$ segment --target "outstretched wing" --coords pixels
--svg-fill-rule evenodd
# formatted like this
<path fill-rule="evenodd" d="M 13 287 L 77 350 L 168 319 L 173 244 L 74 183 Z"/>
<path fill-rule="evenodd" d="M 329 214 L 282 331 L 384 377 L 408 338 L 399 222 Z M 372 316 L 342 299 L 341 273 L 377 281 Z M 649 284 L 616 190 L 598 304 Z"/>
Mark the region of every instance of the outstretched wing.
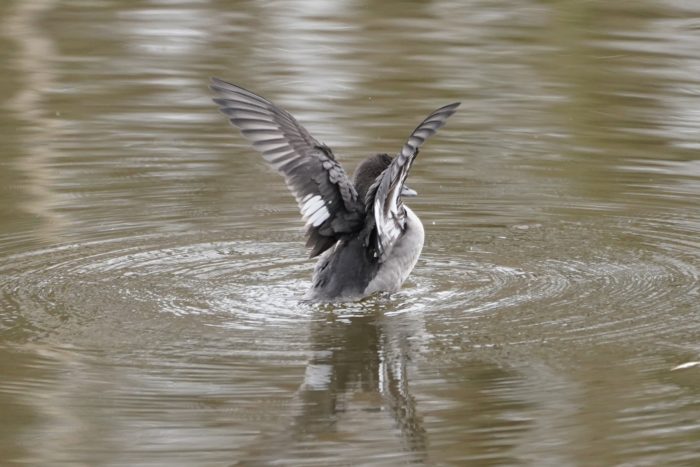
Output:
<path fill-rule="evenodd" d="M 340 235 L 357 230 L 362 226 L 364 214 L 364 204 L 357 199 L 357 193 L 354 186 L 328 147 L 320 143 L 287 112 L 265 99 L 243 88 L 216 78 L 212 78 L 210 87 L 219 97 L 213 99 L 220 109 L 263 156 L 268 163 L 283 175 L 288 186 L 298 202 L 302 216 L 306 222 L 308 239 L 307 246 L 311 248 L 311 258 L 318 255 L 335 244 Z"/>
<path fill-rule="evenodd" d="M 365 202 L 367 213 L 373 213 L 376 232 L 374 236 L 376 255 L 380 262 L 384 261 L 397 239 L 405 229 L 406 223 L 406 211 L 401 201 L 400 194 L 413 162 L 424 142 L 437 131 L 456 110 L 460 103 L 453 103 L 435 110 L 413 131 L 399 153 L 377 179 L 368 192 Z"/>

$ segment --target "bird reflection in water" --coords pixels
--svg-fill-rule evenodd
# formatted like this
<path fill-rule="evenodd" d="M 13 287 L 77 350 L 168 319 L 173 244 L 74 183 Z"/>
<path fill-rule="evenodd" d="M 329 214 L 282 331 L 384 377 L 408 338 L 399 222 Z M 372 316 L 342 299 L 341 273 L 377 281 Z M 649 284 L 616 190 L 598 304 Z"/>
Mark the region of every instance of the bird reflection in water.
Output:
<path fill-rule="evenodd" d="M 363 448 L 357 455 L 371 455 L 373 438 L 377 436 L 377 455 L 392 456 L 399 462 L 425 462 L 427 455 L 427 439 L 423 421 L 416 408 L 416 402 L 410 391 L 408 379 L 412 345 L 408 338 L 416 331 L 416 317 L 411 317 L 408 323 L 396 316 L 384 316 L 379 303 L 364 306 L 361 312 L 346 316 L 331 305 L 319 305 L 318 317 L 312 321 L 310 336 L 311 357 L 307 364 L 303 382 L 295 395 L 295 401 L 298 411 L 288 428 L 267 440 L 258 440 L 255 448 L 247 453 L 256 461 L 278 459 L 292 462 L 298 456 L 309 460 L 310 450 L 321 455 L 339 450 L 338 442 L 352 444 L 357 451 L 356 440 Z M 386 439 L 397 438 L 395 453 L 386 453 Z M 318 443 L 331 442 L 327 451 L 321 448 Z M 353 424 L 353 429 L 343 430 L 343 423 Z M 357 430 L 357 424 L 361 424 L 363 429 Z M 261 444 L 267 446 L 264 452 Z M 363 438 L 358 439 L 358 431 Z"/>

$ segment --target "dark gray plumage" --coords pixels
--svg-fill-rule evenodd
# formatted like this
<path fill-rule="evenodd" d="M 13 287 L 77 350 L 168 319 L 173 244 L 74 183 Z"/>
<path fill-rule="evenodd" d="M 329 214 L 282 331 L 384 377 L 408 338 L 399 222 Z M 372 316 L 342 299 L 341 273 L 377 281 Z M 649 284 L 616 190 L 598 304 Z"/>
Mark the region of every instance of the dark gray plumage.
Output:
<path fill-rule="evenodd" d="M 416 194 L 405 187 L 405 180 L 422 144 L 439 129 L 456 110 L 460 103 L 450 104 L 433 112 L 413 131 L 397 156 L 393 158 L 384 153 L 371 156 L 360 164 L 352 183 L 330 149 L 316 140 L 288 113 L 264 98 L 233 84 L 212 77 L 211 89 L 219 96 L 214 100 L 233 125 L 239 128 L 268 163 L 282 174 L 298 202 L 302 216 L 306 221 L 311 258 L 323 253 L 316 266 L 309 298 L 326 300 L 359 298 L 380 290 L 390 292 L 397 291 L 414 266 L 423 244 L 423 227 L 416 215 L 401 202 L 401 195 Z"/>
<path fill-rule="evenodd" d="M 294 195 L 307 222 L 307 246 L 311 248 L 310 257 L 315 257 L 335 244 L 341 235 L 361 229 L 364 215 L 364 204 L 358 200 L 357 193 L 342 167 L 336 160 L 330 149 L 313 138 L 290 114 L 263 98 L 238 86 L 213 78 L 211 87 L 220 97 L 214 99 L 222 111 L 263 156 L 270 165 L 281 172 Z"/>

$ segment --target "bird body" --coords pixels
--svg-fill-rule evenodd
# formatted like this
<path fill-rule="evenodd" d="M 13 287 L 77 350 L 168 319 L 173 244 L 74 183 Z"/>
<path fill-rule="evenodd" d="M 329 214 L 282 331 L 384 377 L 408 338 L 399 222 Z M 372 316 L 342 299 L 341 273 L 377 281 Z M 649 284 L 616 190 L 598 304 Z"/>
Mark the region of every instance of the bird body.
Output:
<path fill-rule="evenodd" d="M 377 292 L 397 292 L 414 267 L 420 255 L 424 240 L 424 229 L 419 219 L 402 201 L 402 196 L 414 196 L 415 192 L 405 185 L 410 168 L 425 140 L 436 132 L 455 111 L 459 103 L 450 104 L 434 111 L 413 131 L 397 156 L 378 154 L 370 156 L 359 165 L 351 182 L 329 148 L 312 137 L 289 113 L 265 99 L 239 86 L 214 78 L 210 87 L 218 96 L 214 100 L 233 125 L 238 127 L 271 166 L 281 173 L 297 201 L 307 228 L 307 247 L 311 248 L 310 257 L 320 256 L 315 268 L 311 286 L 306 298 L 323 301 L 360 299 Z"/>

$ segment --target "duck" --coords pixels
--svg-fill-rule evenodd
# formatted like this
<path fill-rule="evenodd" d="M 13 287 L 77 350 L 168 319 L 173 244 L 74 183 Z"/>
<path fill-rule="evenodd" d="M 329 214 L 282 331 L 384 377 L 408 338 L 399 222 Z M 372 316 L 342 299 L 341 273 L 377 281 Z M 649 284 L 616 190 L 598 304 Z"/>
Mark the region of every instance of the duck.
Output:
<path fill-rule="evenodd" d="M 216 78 L 211 78 L 210 86 L 219 109 L 263 157 L 267 164 L 281 174 L 297 202 L 305 225 L 309 258 L 317 258 L 310 287 L 305 296 L 306 300 L 326 302 L 359 300 L 378 293 L 391 295 L 399 290 L 414 268 L 422 251 L 425 233 L 419 217 L 403 202 L 403 198 L 416 196 L 417 192 L 406 185 L 406 179 L 421 147 L 429 137 L 435 134 L 456 111 L 461 103 L 455 102 L 434 110 L 415 128 L 396 155 L 381 153 L 370 155 L 359 164 L 351 180 L 329 146 L 318 141 L 287 111 L 257 94 L 235 84 Z"/>

